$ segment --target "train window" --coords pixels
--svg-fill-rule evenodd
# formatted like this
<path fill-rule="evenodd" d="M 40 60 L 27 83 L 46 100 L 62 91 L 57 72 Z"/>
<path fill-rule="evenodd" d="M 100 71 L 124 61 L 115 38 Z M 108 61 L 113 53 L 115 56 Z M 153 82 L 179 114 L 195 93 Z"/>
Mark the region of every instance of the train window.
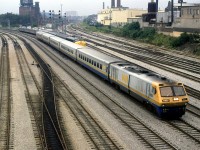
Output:
<path fill-rule="evenodd" d="M 96 62 L 94 60 L 94 66 L 96 66 Z"/>
<path fill-rule="evenodd" d="M 152 94 L 154 94 L 155 96 L 156 92 L 156 88 L 152 87 Z"/>
<path fill-rule="evenodd" d="M 186 94 L 182 86 L 174 86 L 173 89 L 175 96 L 185 96 Z"/>
<path fill-rule="evenodd" d="M 93 64 L 93 60 L 91 60 L 92 66 Z"/>
<path fill-rule="evenodd" d="M 89 59 L 87 57 L 87 62 L 89 62 Z"/>
<path fill-rule="evenodd" d="M 161 87 L 160 90 L 162 98 L 163 97 L 170 97 L 174 95 L 171 87 Z"/>
<path fill-rule="evenodd" d="M 79 57 L 80 59 L 80 55 L 79 53 Z"/>
<path fill-rule="evenodd" d="M 102 71 L 102 64 L 100 64 L 100 68 Z"/>
<path fill-rule="evenodd" d="M 91 63 L 91 59 L 89 59 L 89 63 Z"/>
<path fill-rule="evenodd" d="M 99 68 L 99 63 L 97 63 L 97 68 Z"/>

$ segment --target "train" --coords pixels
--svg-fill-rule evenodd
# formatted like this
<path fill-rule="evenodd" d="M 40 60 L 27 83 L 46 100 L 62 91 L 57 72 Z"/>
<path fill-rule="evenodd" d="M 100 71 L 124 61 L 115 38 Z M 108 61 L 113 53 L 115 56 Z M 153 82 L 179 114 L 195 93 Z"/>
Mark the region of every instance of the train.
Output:
<path fill-rule="evenodd" d="M 185 114 L 186 106 L 189 101 L 189 99 L 184 86 L 183 83 L 177 82 L 162 76 L 152 71 L 146 69 L 137 65 L 118 58 L 113 56 L 107 55 L 96 50 L 70 42 L 56 36 L 43 32 L 37 32 L 36 37 L 40 40 L 48 44 L 72 59 L 78 63 L 112 84 L 121 90 L 148 106 L 149 110 L 156 113 L 159 117 L 163 118 L 168 117 L 180 117 Z"/>
<path fill-rule="evenodd" d="M 86 42 L 85 42 L 74 36 L 70 36 L 63 33 L 59 33 L 51 30 L 42 30 L 42 31 L 53 35 L 64 39 L 68 41 L 76 43 L 81 45 L 86 46 Z M 18 29 L 20 30 L 18 31 L 30 34 L 36 35 L 36 31 L 37 32 L 41 31 L 37 28 L 30 28 L 22 27 Z"/>

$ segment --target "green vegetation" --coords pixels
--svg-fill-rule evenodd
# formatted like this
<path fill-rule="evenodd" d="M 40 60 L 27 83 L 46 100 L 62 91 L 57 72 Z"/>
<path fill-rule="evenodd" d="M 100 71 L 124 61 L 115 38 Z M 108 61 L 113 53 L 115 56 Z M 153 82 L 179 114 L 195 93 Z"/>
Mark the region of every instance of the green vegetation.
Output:
<path fill-rule="evenodd" d="M 20 16 L 16 14 L 8 13 L 4 14 L 1 14 L 0 17 L 0 25 L 3 27 L 8 27 L 8 21 L 10 21 L 10 26 L 12 27 L 16 27 L 20 25 L 26 26 L 30 25 L 30 23 L 31 21 L 29 16 Z"/>
<path fill-rule="evenodd" d="M 156 28 L 147 28 L 141 29 L 140 26 L 139 22 L 127 24 L 121 28 L 112 27 L 110 30 L 109 26 L 104 26 L 100 25 L 90 26 L 85 21 L 82 25 L 84 28 L 90 31 L 97 32 L 110 33 L 115 35 L 132 39 L 148 43 L 158 46 L 163 46 L 167 48 L 174 48 L 182 50 L 181 47 L 184 47 L 184 45 L 193 44 L 198 45 L 192 50 L 193 52 L 192 53 L 200 55 L 200 48 L 198 43 L 200 42 L 200 35 L 197 33 L 194 34 L 182 33 L 180 37 L 173 37 L 158 33 L 157 32 L 155 29 Z"/>

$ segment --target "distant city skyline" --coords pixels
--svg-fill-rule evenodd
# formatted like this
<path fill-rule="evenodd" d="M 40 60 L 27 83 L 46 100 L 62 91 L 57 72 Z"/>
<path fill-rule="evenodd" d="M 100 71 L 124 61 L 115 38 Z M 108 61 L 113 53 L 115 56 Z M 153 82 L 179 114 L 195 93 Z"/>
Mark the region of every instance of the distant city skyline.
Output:
<path fill-rule="evenodd" d="M 62 5 L 63 14 L 66 11 L 77 11 L 78 13 L 78 15 L 84 15 L 84 16 L 93 14 L 97 14 L 103 7 L 103 2 L 105 2 L 105 8 L 110 7 L 111 3 L 111 0 L 72 0 L 74 1 L 68 0 L 34 0 L 34 4 L 36 2 L 40 2 L 40 9 L 41 11 L 46 10 L 44 11 L 54 10 L 56 14 L 61 8 L 61 3 Z M 11 13 L 18 14 L 19 12 L 20 0 L 0 0 L 1 5 L 0 6 L 0 14 L 3 14 L 8 12 Z M 121 0 L 122 6 L 132 8 L 143 9 L 147 9 L 148 3 L 152 0 Z M 159 7 L 160 9 L 164 9 L 166 7 L 169 0 L 159 0 Z M 184 0 L 185 2 L 192 3 L 200 3 L 200 0 Z M 174 0 L 174 3 L 177 3 L 178 1 L 179 0 Z"/>

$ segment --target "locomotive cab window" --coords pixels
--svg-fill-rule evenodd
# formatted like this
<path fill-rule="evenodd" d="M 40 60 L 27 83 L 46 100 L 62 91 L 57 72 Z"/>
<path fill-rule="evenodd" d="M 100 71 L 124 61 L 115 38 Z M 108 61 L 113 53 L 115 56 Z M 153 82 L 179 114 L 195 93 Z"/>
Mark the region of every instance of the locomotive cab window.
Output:
<path fill-rule="evenodd" d="M 174 86 L 170 87 L 160 87 L 161 96 L 164 97 L 180 96 L 185 96 L 186 94 L 182 86 Z"/>

